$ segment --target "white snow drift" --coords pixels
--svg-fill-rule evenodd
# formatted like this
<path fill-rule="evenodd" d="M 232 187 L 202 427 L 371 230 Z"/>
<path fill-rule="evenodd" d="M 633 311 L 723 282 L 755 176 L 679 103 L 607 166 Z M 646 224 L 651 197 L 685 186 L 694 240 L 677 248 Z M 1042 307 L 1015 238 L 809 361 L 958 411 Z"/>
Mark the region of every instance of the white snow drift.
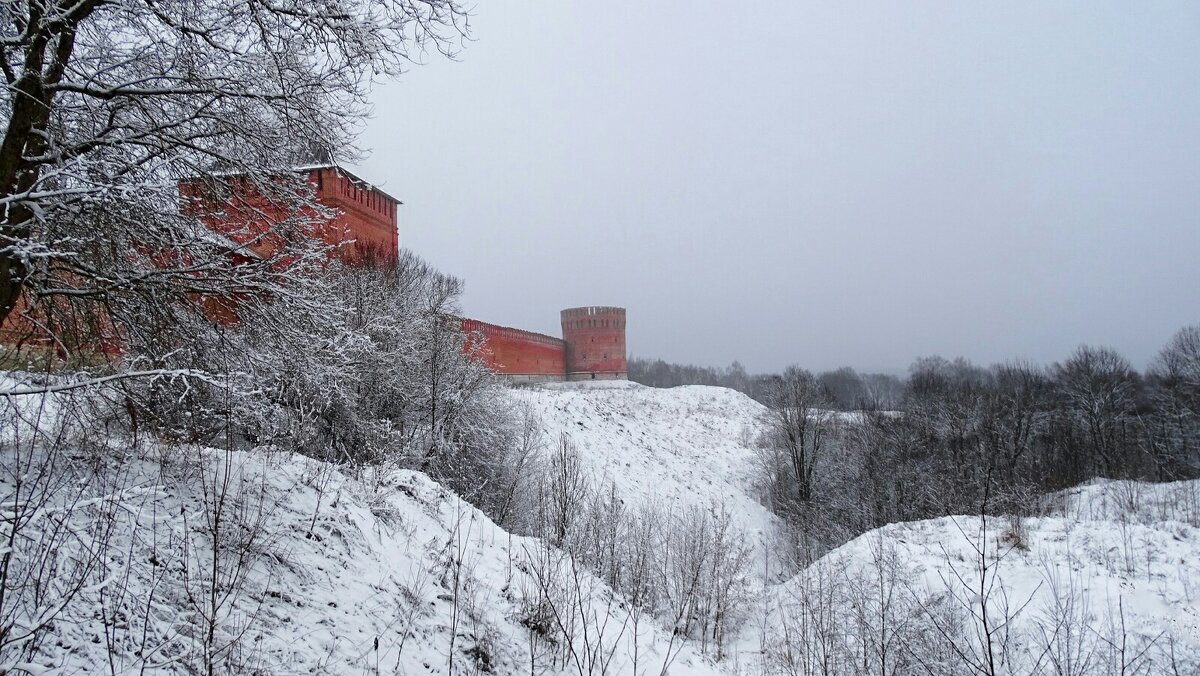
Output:
<path fill-rule="evenodd" d="M 880 673 L 902 664 L 917 672 L 969 673 L 991 654 L 1002 673 L 1189 673 L 1200 661 L 1200 481 L 1157 485 L 1099 481 L 1048 498 L 1044 516 L 1021 520 L 966 516 L 890 525 L 859 536 L 783 584 L 762 588 L 728 660 L 716 666 L 693 645 L 636 613 L 586 570 L 574 575 L 561 554 L 533 539 L 513 536 L 419 472 L 379 467 L 348 475 L 339 467 L 288 454 L 152 444 L 132 451 L 82 438 L 51 458 L 64 478 L 50 500 L 30 513 L 14 484 L 45 456 L 27 447 L 6 450 L 0 489 L 8 529 L 23 508 L 27 518 L 11 552 L 40 590 L 19 603 L 6 602 L 4 620 L 36 650 L 0 671 L 129 672 L 142 668 L 193 672 L 211 660 L 256 673 L 547 673 L 673 674 L 800 673 L 823 664 L 834 673 Z M 754 446 L 764 408 L 734 391 L 706 386 L 658 390 L 624 383 L 538 386 L 513 391 L 537 411 L 549 441 L 567 433 L 600 484 L 611 484 L 627 502 L 646 501 L 686 508 L 722 505 L 749 536 L 769 537 L 776 520 L 757 499 Z M 550 570 L 569 585 L 543 585 Z M 222 542 L 222 554 L 214 558 L 212 542 Z"/>

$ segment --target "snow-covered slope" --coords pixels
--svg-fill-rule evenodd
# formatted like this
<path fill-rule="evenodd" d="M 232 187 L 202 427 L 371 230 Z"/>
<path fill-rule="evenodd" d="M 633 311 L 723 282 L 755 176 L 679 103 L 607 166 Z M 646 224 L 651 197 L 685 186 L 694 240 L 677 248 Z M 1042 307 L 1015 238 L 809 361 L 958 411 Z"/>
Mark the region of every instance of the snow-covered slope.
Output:
<path fill-rule="evenodd" d="M 75 473 L 90 486 L 80 494 L 86 506 L 68 514 L 77 527 L 112 522 L 101 543 L 106 555 L 86 572 L 87 583 L 65 606 L 62 617 L 42 630 L 30 670 L 114 662 L 116 669 L 197 668 L 206 657 L 236 670 L 269 673 L 437 673 L 512 672 L 561 673 L 595 672 L 642 673 L 722 673 L 684 639 L 660 628 L 652 618 L 637 615 L 594 576 L 565 573 L 563 555 L 538 540 L 513 536 L 419 472 L 375 467 L 347 477 L 340 468 L 299 456 L 261 451 L 228 453 L 190 446 L 127 448 L 116 442 L 71 446 L 62 447 L 73 457 L 55 468 L 55 474 Z M 723 508 L 750 542 L 771 529 L 773 516 L 754 499 L 752 446 L 763 408 L 740 394 L 720 388 L 696 387 L 656 390 L 625 383 L 548 386 L 513 391 L 539 413 L 547 442 L 567 432 L 591 470 L 597 487 L 612 483 L 626 500 L 649 502 L 673 512 L 688 507 Z M 212 524 L 217 489 L 229 467 L 228 504 L 217 534 Z M 38 424 L 49 425 L 57 409 L 53 395 L 20 416 L 28 419 L 44 402 L 47 413 Z M 578 646 L 563 646 L 563 628 L 543 625 L 560 623 L 580 640 Z M 561 618 L 545 601 L 556 594 L 566 610 Z M 213 537 L 224 542 L 222 559 L 212 563 Z M 36 625 L 41 605 L 20 621 Z M 561 587 L 546 592 L 548 570 Z"/>
<path fill-rule="evenodd" d="M 827 617 L 839 624 L 860 660 L 873 661 L 890 648 L 893 663 L 909 663 L 939 673 L 968 673 L 968 660 L 986 660 L 988 631 L 1002 673 L 1196 673 L 1200 666 L 1200 481 L 1155 484 L 1121 481 L 1098 481 L 1049 497 L 1048 516 L 1018 520 L 1006 517 L 961 516 L 889 525 L 863 535 L 837 549 L 788 582 L 772 590 L 771 636 L 776 658 L 797 659 L 796 639 L 831 606 L 838 610 Z M 780 636 L 784 627 L 804 627 L 784 646 Z"/>
<path fill-rule="evenodd" d="M 627 382 L 590 382 L 537 385 L 514 390 L 515 396 L 531 405 L 541 420 L 549 440 L 553 443 L 563 434 L 570 437 L 600 485 L 612 484 L 625 501 L 666 503 L 669 508 L 722 506 L 730 511 L 736 524 L 751 540 L 771 532 L 775 518 L 756 498 L 759 492 L 754 479 L 755 452 L 753 446 L 762 424 L 765 407 L 739 392 L 722 387 L 692 386 L 658 389 Z"/>
<path fill-rule="evenodd" d="M 72 464 L 76 481 L 93 483 L 78 501 L 70 488 L 40 514 L 41 524 L 67 524 L 52 541 L 29 529 L 24 561 L 35 564 L 37 553 L 59 563 L 59 581 L 17 609 L 18 628 L 32 625 L 56 609 L 62 612 L 36 634 L 38 649 L 20 668 L 31 673 L 137 672 L 141 669 L 203 673 L 206 655 L 217 663 L 217 672 L 276 674 L 429 673 L 531 673 L 579 673 L 575 662 L 606 660 L 611 674 L 632 673 L 636 654 L 640 672 L 684 674 L 719 672 L 677 637 L 670 636 L 645 617 L 635 626 L 627 608 L 586 571 L 546 596 L 538 576 L 565 562 L 538 541 L 509 535 L 482 514 L 420 473 L 397 469 L 347 477 L 337 467 L 298 456 L 260 452 L 227 453 L 193 448 L 152 448 L 149 455 L 112 454 L 55 461 L 61 474 Z M 569 649 L 538 624 L 561 622 L 579 638 Z M 219 513 L 224 555 L 213 559 L 214 514 Z M 82 589 L 70 596 L 73 571 L 86 575 Z M 3 458 L 6 468 L 15 466 L 11 453 Z M 0 664 L 0 672 L 8 673 L 17 664 Z"/>
<path fill-rule="evenodd" d="M 1004 673 L 1200 673 L 1200 481 L 1157 485 L 1100 481 L 1047 497 L 1044 516 L 1021 520 L 964 516 L 890 525 L 855 538 L 783 584 L 753 589 L 737 636 L 719 667 L 700 655 L 697 647 L 638 614 L 586 570 L 574 576 L 562 554 L 536 540 L 511 535 L 422 473 L 379 466 L 354 473 L 300 456 L 262 451 L 230 453 L 190 446 L 126 448 L 93 439 L 59 448 L 49 502 L 32 508 L 27 486 L 14 503 L 14 477 L 37 477 L 38 450 L 4 450 L 0 495 L 5 520 L 25 509 L 15 562 L 26 566 L 40 595 L 22 605 L 0 603 L 1 620 L 29 627 L 61 609 L 30 641 L 25 672 L 202 671 L 206 658 L 238 673 L 646 673 L 691 674 L 746 673 L 968 673 L 989 651 L 981 637 L 992 631 Z M 754 441 L 765 409 L 737 392 L 711 387 L 652 389 L 628 383 L 540 385 L 512 391 L 540 416 L 548 441 L 568 434 L 600 485 L 612 484 L 624 499 L 683 508 L 723 505 L 750 538 L 774 531 L 774 517 L 756 500 Z M 0 432 L 29 428 L 40 407 L 16 407 Z M 11 670 L 16 650 L 8 646 L 0 671 Z M 222 557 L 212 558 L 212 539 L 223 542 Z M 37 585 L 47 569 L 55 572 L 50 584 Z M 43 417 L 56 417 L 52 400 Z"/>

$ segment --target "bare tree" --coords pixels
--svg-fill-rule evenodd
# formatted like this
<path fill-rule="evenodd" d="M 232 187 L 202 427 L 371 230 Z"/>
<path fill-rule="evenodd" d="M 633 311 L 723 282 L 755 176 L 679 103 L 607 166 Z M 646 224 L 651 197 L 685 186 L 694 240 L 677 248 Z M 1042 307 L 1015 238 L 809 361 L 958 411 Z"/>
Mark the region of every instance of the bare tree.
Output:
<path fill-rule="evenodd" d="M 526 502 L 531 488 L 530 475 L 534 474 L 535 468 L 543 446 L 543 437 L 540 426 L 541 422 L 530 404 L 526 403 L 518 407 L 514 433 L 509 451 L 504 461 L 500 479 L 502 483 L 498 494 L 493 517 L 497 523 L 512 531 L 518 506 Z"/>
<path fill-rule="evenodd" d="M 17 337 L 59 353 L 122 352 L 127 362 L 144 353 L 154 369 L 167 351 L 210 333 L 214 307 L 237 313 L 251 300 L 293 298 L 276 309 L 317 311 L 323 302 L 302 303 L 305 273 L 325 258 L 311 246 L 311 233 L 327 218 L 303 177 L 290 171 L 305 162 L 354 158 L 353 136 L 366 108 L 366 95 L 374 76 L 394 74 L 429 47 L 449 53 L 466 30 L 466 13 L 454 0 L 338 0 L 317 4 L 296 0 L 266 3 L 241 0 L 162 3 L 139 0 L 21 0 L 0 8 L 1 69 L 6 82 L 0 101 L 0 322 Z M 179 181 L 205 186 L 221 202 L 231 196 L 231 175 L 258 197 L 243 224 L 218 237 L 180 206 Z"/>
<path fill-rule="evenodd" d="M 1067 411 L 1084 436 L 1087 450 L 1098 458 L 1099 471 L 1106 476 L 1113 477 L 1127 468 L 1126 445 L 1126 417 L 1134 407 L 1136 391 L 1136 373 L 1124 358 L 1111 349 L 1080 346 L 1071 357 L 1053 368 L 1057 383 Z"/>
<path fill-rule="evenodd" d="M 836 370 L 824 372 L 819 375 L 818 379 L 826 389 L 829 396 L 830 404 L 840 410 L 853 410 L 862 407 L 870 398 L 866 387 L 862 379 L 852 367 L 842 367 Z"/>
<path fill-rule="evenodd" d="M 983 433 L 989 458 L 995 458 L 1000 462 L 1005 480 L 1011 485 L 1017 481 L 1018 465 L 1028 458 L 1045 426 L 1050 393 L 1050 383 L 1040 369 L 1029 364 L 1009 363 L 992 367 L 993 385 L 985 395 Z"/>
<path fill-rule="evenodd" d="M 539 531 L 546 540 L 556 546 L 563 546 L 582 516 L 591 492 L 590 483 L 577 448 L 567 435 L 563 434 L 548 460 L 538 493 Z"/>
<path fill-rule="evenodd" d="M 1152 398 L 1156 408 L 1154 417 L 1157 454 L 1166 466 L 1166 477 L 1173 478 L 1181 474 L 1193 476 L 1200 472 L 1200 326 L 1189 326 L 1180 330 L 1160 353 L 1150 369 L 1150 376 L 1155 387 Z"/>
<path fill-rule="evenodd" d="M 814 499 L 814 471 L 821 456 L 830 428 L 827 413 L 822 409 L 828 400 L 820 382 L 808 371 L 790 367 L 776 384 L 770 398 L 771 420 L 768 445 L 783 455 L 787 473 L 786 482 L 780 486 L 779 500 L 807 503 Z"/>

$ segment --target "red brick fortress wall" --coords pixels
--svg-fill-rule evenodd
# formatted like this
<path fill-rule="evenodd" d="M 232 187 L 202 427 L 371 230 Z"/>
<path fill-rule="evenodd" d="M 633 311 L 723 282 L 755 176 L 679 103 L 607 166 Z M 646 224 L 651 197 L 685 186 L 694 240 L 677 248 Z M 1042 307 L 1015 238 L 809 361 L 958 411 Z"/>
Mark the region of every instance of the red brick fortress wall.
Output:
<path fill-rule="evenodd" d="M 394 260 L 400 250 L 396 216 L 398 201 L 337 167 L 317 167 L 309 171 L 309 182 L 314 187 L 318 201 L 325 206 L 336 208 L 339 212 L 331 224 L 325 240 L 331 244 L 354 240 L 353 245 L 348 245 L 348 250 L 338 254 L 351 261 L 356 261 L 368 256 L 381 254 Z"/>
<path fill-rule="evenodd" d="M 462 319 L 462 330 L 468 334 L 468 351 L 480 346 L 479 356 L 492 371 L 515 381 L 562 381 L 566 376 L 566 346 L 563 340 L 542 334 L 491 324 L 470 319 Z M 483 340 L 482 345 L 476 344 L 474 340 Z"/>
<path fill-rule="evenodd" d="M 330 165 L 298 168 L 293 170 L 304 177 L 321 205 L 334 211 L 332 217 L 318 227 L 318 234 L 325 243 L 336 247 L 331 254 L 348 263 L 371 264 L 396 259 L 399 249 L 397 222 L 397 208 L 399 201 L 340 167 Z M 266 257 L 276 253 L 283 243 L 269 235 L 263 237 L 271 228 L 289 217 L 286 207 L 267 198 L 245 177 L 231 174 L 227 179 L 228 197 L 221 201 L 200 181 L 182 181 L 179 185 L 184 213 L 196 216 L 210 228 L 241 244 L 251 243 L 255 254 Z M 311 220 L 317 215 L 310 210 L 305 210 L 297 215 Z"/>
<path fill-rule="evenodd" d="M 566 344 L 567 380 L 608 379 L 627 379 L 625 326 L 626 322 L 626 312 L 624 308 L 605 306 L 590 306 L 561 310 L 561 321 L 563 338 Z"/>

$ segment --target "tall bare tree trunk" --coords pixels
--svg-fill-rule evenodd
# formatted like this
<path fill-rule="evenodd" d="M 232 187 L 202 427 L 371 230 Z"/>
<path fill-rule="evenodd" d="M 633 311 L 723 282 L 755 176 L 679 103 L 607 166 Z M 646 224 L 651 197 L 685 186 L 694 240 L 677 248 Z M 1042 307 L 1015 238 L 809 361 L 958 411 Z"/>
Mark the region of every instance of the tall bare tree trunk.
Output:
<path fill-rule="evenodd" d="M 92 13 L 98 2 L 92 0 L 78 3 L 53 21 L 43 21 L 43 3 L 30 2 L 25 29 L 29 34 L 19 77 L 6 59 L 3 65 L 4 73 L 15 93 L 8 123 L 0 149 L 0 197 L 7 198 L 29 191 L 36 185 L 48 146 L 47 133 L 54 96 L 54 87 L 61 82 L 74 50 L 78 23 Z M 5 206 L 0 227 L 0 324 L 15 310 L 26 281 L 27 265 L 13 246 L 29 239 L 35 214 L 29 206 L 20 202 L 9 202 Z"/>

